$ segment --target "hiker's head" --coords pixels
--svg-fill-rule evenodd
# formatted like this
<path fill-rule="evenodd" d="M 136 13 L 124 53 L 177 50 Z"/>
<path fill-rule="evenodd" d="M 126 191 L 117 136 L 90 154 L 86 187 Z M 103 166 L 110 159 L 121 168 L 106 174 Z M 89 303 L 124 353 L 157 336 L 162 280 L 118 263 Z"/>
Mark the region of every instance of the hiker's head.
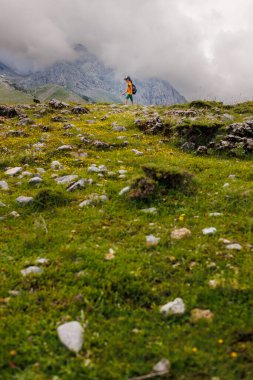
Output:
<path fill-rule="evenodd" d="M 132 82 L 130 77 L 128 76 L 124 78 L 125 81 L 129 81 Z"/>

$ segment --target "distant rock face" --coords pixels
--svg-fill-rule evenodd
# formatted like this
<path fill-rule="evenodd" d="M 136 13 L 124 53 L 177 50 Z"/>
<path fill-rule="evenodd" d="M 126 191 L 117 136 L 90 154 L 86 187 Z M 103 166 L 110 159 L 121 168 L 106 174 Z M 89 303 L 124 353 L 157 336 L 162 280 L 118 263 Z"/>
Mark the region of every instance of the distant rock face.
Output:
<path fill-rule="evenodd" d="M 124 79 L 120 80 L 115 79 L 115 72 L 111 69 L 107 68 L 96 56 L 92 54 L 82 45 L 77 45 L 75 48 L 78 58 L 72 62 L 59 62 L 46 69 L 25 76 L 17 78 L 17 83 L 22 87 L 26 89 L 42 86 L 53 83 L 67 88 L 86 99 L 97 101 L 122 102 L 122 98 L 119 95 L 125 87 Z M 137 78 L 133 78 L 135 84 L 138 90 L 135 99 L 136 103 L 141 104 L 171 105 L 174 104 L 184 103 L 185 99 L 169 82 L 154 78 L 141 79 Z"/>

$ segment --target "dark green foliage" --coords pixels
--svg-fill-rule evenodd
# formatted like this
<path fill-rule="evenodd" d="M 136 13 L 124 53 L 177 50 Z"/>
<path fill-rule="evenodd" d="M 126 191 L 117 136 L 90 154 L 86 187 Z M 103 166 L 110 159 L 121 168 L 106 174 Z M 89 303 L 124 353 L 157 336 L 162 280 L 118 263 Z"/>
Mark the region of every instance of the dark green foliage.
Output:
<path fill-rule="evenodd" d="M 193 181 L 193 177 L 192 175 L 177 168 L 172 168 L 160 166 L 153 164 L 145 164 L 142 168 L 147 176 L 158 183 L 159 185 L 165 187 L 163 188 L 169 189 L 182 190 L 188 187 Z"/>
<path fill-rule="evenodd" d="M 223 107 L 223 103 L 222 102 L 208 101 L 198 100 L 196 100 L 189 103 L 190 107 L 197 108 L 212 109 L 210 108 L 217 107 Z"/>
<path fill-rule="evenodd" d="M 135 180 L 132 186 L 132 189 L 129 195 L 131 197 L 129 198 L 138 199 L 147 199 L 153 196 L 154 195 L 157 188 L 157 182 L 150 178 L 142 177 Z"/>
<path fill-rule="evenodd" d="M 216 122 L 208 121 L 198 121 L 194 122 L 188 121 L 184 121 L 183 123 L 175 127 L 176 133 L 182 138 L 181 143 L 186 141 L 194 143 L 198 146 L 202 145 L 206 145 L 212 140 L 213 140 L 224 124 L 222 122 L 214 121 Z"/>
<path fill-rule="evenodd" d="M 232 107 L 233 111 L 239 114 L 252 114 L 253 112 L 253 102 L 251 101 L 247 102 L 239 103 Z M 232 106 L 227 106 L 230 107 Z"/>
<path fill-rule="evenodd" d="M 66 194 L 60 191 L 56 190 L 47 189 L 43 189 L 38 192 L 34 198 L 32 205 L 33 208 L 40 211 L 46 209 L 62 206 L 66 206 L 70 201 L 70 198 L 67 198 Z"/>

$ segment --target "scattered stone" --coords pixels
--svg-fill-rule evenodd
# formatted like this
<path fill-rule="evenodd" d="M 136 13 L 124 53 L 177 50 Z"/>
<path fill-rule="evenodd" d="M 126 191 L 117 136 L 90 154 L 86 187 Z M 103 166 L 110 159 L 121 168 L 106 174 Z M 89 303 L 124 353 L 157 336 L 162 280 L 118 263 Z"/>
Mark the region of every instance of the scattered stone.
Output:
<path fill-rule="evenodd" d="M 211 228 L 206 228 L 202 230 L 203 235 L 212 235 L 216 233 L 217 231 L 217 229 L 213 227 L 209 227 Z"/>
<path fill-rule="evenodd" d="M 17 124 L 20 126 L 28 126 L 33 124 L 34 123 L 33 120 L 27 117 L 25 118 L 20 119 L 19 123 Z"/>
<path fill-rule="evenodd" d="M 127 170 L 120 170 L 117 172 L 121 175 L 124 175 L 128 173 Z"/>
<path fill-rule="evenodd" d="M 136 149 L 132 149 L 132 152 L 136 154 L 138 156 L 142 156 L 144 153 Z"/>
<path fill-rule="evenodd" d="M 21 292 L 16 290 L 10 290 L 8 291 L 9 295 L 16 296 L 20 295 Z"/>
<path fill-rule="evenodd" d="M 43 269 L 40 268 L 36 266 L 31 266 L 22 270 L 21 271 L 22 275 L 25 276 L 26 276 L 30 274 L 34 274 L 39 275 L 43 273 Z"/>
<path fill-rule="evenodd" d="M 229 183 L 225 183 L 223 186 L 223 188 L 229 187 L 231 185 Z"/>
<path fill-rule="evenodd" d="M 46 170 L 43 168 L 38 168 L 36 169 L 38 173 L 42 174 L 46 173 Z"/>
<path fill-rule="evenodd" d="M 51 166 L 52 169 L 55 170 L 59 170 L 64 168 L 62 164 L 58 161 L 52 161 Z"/>
<path fill-rule="evenodd" d="M 119 192 L 119 195 L 121 196 L 129 192 L 131 188 L 132 187 L 128 186 L 124 188 Z"/>
<path fill-rule="evenodd" d="M 205 146 L 199 146 L 196 151 L 196 154 L 199 155 L 204 155 L 208 153 L 208 148 Z"/>
<path fill-rule="evenodd" d="M 84 189 L 86 186 L 86 182 L 88 182 L 84 179 L 81 179 L 76 182 L 70 185 L 67 189 L 67 191 L 71 192 L 79 189 Z"/>
<path fill-rule="evenodd" d="M 91 194 L 89 198 L 80 203 L 79 206 L 81 208 L 91 205 L 97 205 L 97 204 L 105 202 L 109 200 L 107 196 L 105 195 L 99 195 L 95 193 L 93 194 Z"/>
<path fill-rule="evenodd" d="M 181 147 L 181 149 L 185 152 L 189 152 L 195 150 L 195 146 L 196 147 L 194 143 L 190 142 L 185 142 Z"/>
<path fill-rule="evenodd" d="M 56 122 L 65 122 L 66 121 L 64 117 L 61 115 L 55 115 L 57 116 L 53 116 L 51 119 L 51 121 Z"/>
<path fill-rule="evenodd" d="M 234 121 L 234 117 L 231 115 L 226 113 L 221 116 L 221 120 L 225 122 L 228 121 L 234 122 L 232 121 Z"/>
<path fill-rule="evenodd" d="M 72 182 L 78 178 L 78 175 L 66 175 L 68 176 L 59 177 L 55 178 L 55 181 L 59 184 L 68 184 Z"/>
<path fill-rule="evenodd" d="M 189 238 L 191 235 L 191 231 L 189 229 L 185 228 L 182 228 L 178 229 L 174 229 L 171 233 L 171 239 L 176 240 L 180 240 L 185 238 Z"/>
<path fill-rule="evenodd" d="M 13 168 L 9 168 L 9 169 L 5 171 L 5 175 L 14 176 L 18 174 L 23 171 L 22 167 L 15 167 Z"/>
<path fill-rule="evenodd" d="M 217 280 L 213 279 L 214 280 L 209 280 L 209 282 L 208 283 L 211 288 L 217 288 L 217 287 L 219 284 Z"/>
<path fill-rule="evenodd" d="M 12 211 L 9 215 L 15 218 L 16 218 L 20 217 L 20 214 L 18 212 L 14 211 Z"/>
<path fill-rule="evenodd" d="M 8 183 L 5 181 L 0 181 L 0 189 L 6 191 L 9 189 Z"/>
<path fill-rule="evenodd" d="M 113 128 L 113 131 L 119 132 L 123 132 L 128 130 L 124 127 L 122 126 L 117 126 L 116 124 Z"/>
<path fill-rule="evenodd" d="M 111 148 L 111 145 L 102 141 L 98 140 L 95 140 L 95 142 L 94 140 L 92 144 L 95 148 L 100 149 L 106 149 L 106 150 Z"/>
<path fill-rule="evenodd" d="M 48 259 L 44 258 L 38 258 L 35 262 L 36 264 L 47 265 L 49 263 Z"/>
<path fill-rule="evenodd" d="M 226 247 L 226 249 L 231 250 L 235 250 L 239 251 L 242 250 L 242 246 L 240 244 L 236 243 L 232 244 L 228 244 Z"/>
<path fill-rule="evenodd" d="M 69 106 L 69 104 L 62 102 L 56 99 L 51 99 L 49 102 L 49 106 L 52 108 L 57 109 L 61 109 L 68 108 Z"/>
<path fill-rule="evenodd" d="M 105 165 L 100 165 L 98 168 L 96 164 L 92 164 L 88 169 L 88 172 L 91 173 L 104 173 L 108 170 L 107 169 Z"/>
<path fill-rule="evenodd" d="M 38 176 L 31 178 L 28 183 L 32 185 L 39 184 L 43 182 L 42 178 L 41 178 Z"/>
<path fill-rule="evenodd" d="M 140 210 L 144 213 L 149 214 L 157 214 L 157 212 L 158 212 L 156 208 L 152 207 L 150 208 Z"/>
<path fill-rule="evenodd" d="M 19 177 L 19 178 L 28 177 L 32 176 L 33 174 L 32 173 L 28 171 L 26 171 L 22 172 L 22 173 Z"/>
<path fill-rule="evenodd" d="M 153 368 L 153 371 L 158 374 L 161 375 L 168 374 L 171 368 L 171 366 L 170 361 L 164 358 L 156 364 Z"/>
<path fill-rule="evenodd" d="M 19 196 L 20 197 L 16 198 L 16 202 L 17 202 L 21 205 L 26 205 L 32 203 L 34 199 L 33 197 Z"/>
<path fill-rule="evenodd" d="M 2 116 L 12 118 L 18 116 L 18 114 L 17 110 L 13 107 L 9 107 L 1 105 L 0 108 L 0 116 Z"/>
<path fill-rule="evenodd" d="M 183 314 L 185 311 L 185 306 L 183 300 L 180 298 L 176 298 L 175 300 L 164 305 L 160 307 L 160 312 L 165 314 L 168 315 L 172 315 Z"/>
<path fill-rule="evenodd" d="M 63 145 L 59 147 L 56 149 L 59 151 L 68 151 L 73 150 L 73 149 L 71 145 Z"/>
<path fill-rule="evenodd" d="M 0 207 L 6 207 L 6 205 L 2 202 L 0 200 Z"/>
<path fill-rule="evenodd" d="M 75 114 L 85 114 L 89 113 L 89 109 L 85 107 L 77 106 L 76 106 L 72 108 L 71 112 Z"/>
<path fill-rule="evenodd" d="M 108 252 L 105 256 L 105 260 L 111 261 L 112 260 L 115 258 L 115 253 L 113 249 L 111 247 L 109 250 L 109 254 Z"/>
<path fill-rule="evenodd" d="M 209 213 L 210 218 L 211 217 L 216 217 L 221 216 L 224 214 L 217 212 L 212 212 L 214 213 Z"/>
<path fill-rule="evenodd" d="M 191 311 L 191 316 L 190 321 L 193 323 L 197 323 L 199 320 L 204 319 L 208 321 L 212 321 L 214 314 L 209 310 L 204 310 L 196 308 Z"/>
<path fill-rule="evenodd" d="M 83 343 L 83 335 L 84 331 L 83 328 L 79 322 L 75 321 L 71 321 L 64 324 L 60 325 L 57 329 L 58 336 L 60 340 L 69 350 L 74 352 L 77 353 L 81 350 Z"/>
<path fill-rule="evenodd" d="M 156 246 L 158 245 L 160 238 L 157 238 L 153 235 L 149 235 L 147 236 L 146 237 L 146 245 L 147 247 Z"/>
<path fill-rule="evenodd" d="M 230 240 L 222 238 L 221 239 L 220 237 L 219 242 L 221 242 L 225 244 L 229 244 L 232 242 Z"/>

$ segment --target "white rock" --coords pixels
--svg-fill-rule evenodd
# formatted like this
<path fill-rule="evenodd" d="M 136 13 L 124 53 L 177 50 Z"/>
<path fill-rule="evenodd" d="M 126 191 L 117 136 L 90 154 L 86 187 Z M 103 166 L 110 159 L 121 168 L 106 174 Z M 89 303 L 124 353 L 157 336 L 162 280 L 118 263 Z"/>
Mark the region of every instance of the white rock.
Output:
<path fill-rule="evenodd" d="M 51 164 L 51 168 L 55 170 L 58 169 L 62 169 L 63 167 L 63 165 L 58 161 L 52 161 Z"/>
<path fill-rule="evenodd" d="M 157 374 L 161 373 L 159 374 L 165 374 L 169 372 L 171 368 L 171 364 L 170 364 L 169 360 L 168 360 L 164 358 L 156 364 L 153 368 L 153 371 L 157 373 Z"/>
<path fill-rule="evenodd" d="M 44 258 L 39 258 L 34 262 L 37 264 L 42 264 L 40 265 L 47 264 L 49 263 L 48 259 Z"/>
<path fill-rule="evenodd" d="M 20 197 L 16 198 L 16 201 L 21 205 L 23 205 L 28 204 L 32 202 L 34 198 L 32 197 L 18 196 Z"/>
<path fill-rule="evenodd" d="M 93 205 L 95 205 L 101 202 L 105 202 L 109 200 L 107 196 L 105 195 L 99 195 L 95 193 L 96 194 L 91 194 L 89 199 L 84 200 L 84 201 L 79 204 L 79 207 L 82 208 L 86 206 Z"/>
<path fill-rule="evenodd" d="M 189 229 L 185 228 L 182 228 L 178 229 L 174 229 L 171 233 L 171 239 L 176 240 L 180 240 L 185 238 L 189 238 L 191 235 L 191 231 Z"/>
<path fill-rule="evenodd" d="M 160 238 L 157 238 L 153 235 L 150 235 L 146 236 L 146 243 L 147 247 L 153 246 L 157 246 L 159 242 Z"/>
<path fill-rule="evenodd" d="M 75 321 L 71 321 L 64 324 L 60 325 L 57 329 L 58 336 L 61 342 L 70 350 L 76 353 L 77 353 L 81 350 L 83 343 L 83 332 L 84 332 L 83 328 L 80 323 Z"/>
<path fill-rule="evenodd" d="M 210 218 L 211 217 L 213 216 L 216 217 L 221 216 L 224 214 L 217 212 L 212 212 L 214 213 L 209 213 Z"/>
<path fill-rule="evenodd" d="M 203 235 L 212 235 L 216 233 L 217 231 L 217 229 L 213 227 L 209 227 L 211 228 L 206 228 L 202 230 Z"/>
<path fill-rule="evenodd" d="M 88 172 L 91 173 L 100 173 L 100 169 L 96 166 L 95 165 L 91 165 L 88 169 Z"/>
<path fill-rule="evenodd" d="M 0 200 L 0 207 L 6 207 L 6 205 L 2 202 Z"/>
<path fill-rule="evenodd" d="M 22 167 L 13 167 L 15 168 L 11 168 L 5 171 L 5 174 L 11 176 L 17 175 L 18 173 L 22 172 Z"/>
<path fill-rule="evenodd" d="M 183 300 L 180 298 L 176 298 L 175 300 L 164 305 L 160 307 L 160 311 L 161 313 L 165 313 L 166 315 L 179 314 L 183 314 L 185 311 L 185 306 Z"/>
<path fill-rule="evenodd" d="M 229 183 L 225 183 L 223 186 L 223 188 L 229 187 Z"/>
<path fill-rule="evenodd" d="M 80 179 L 80 180 L 76 182 L 68 187 L 67 191 L 71 192 L 76 190 L 78 189 L 85 188 L 86 184 L 86 180 L 84 179 Z"/>
<path fill-rule="evenodd" d="M 231 174 L 231 175 L 228 176 L 229 179 L 236 179 L 236 175 Z"/>
<path fill-rule="evenodd" d="M 8 190 L 9 188 L 8 183 L 5 181 L 0 181 L 0 189 L 3 190 Z"/>
<path fill-rule="evenodd" d="M 18 212 L 14 211 L 12 211 L 9 215 L 15 218 L 16 218 L 20 217 L 20 214 Z"/>
<path fill-rule="evenodd" d="M 122 175 L 127 174 L 127 170 L 119 170 L 118 173 Z"/>
<path fill-rule="evenodd" d="M 150 208 L 144 209 L 141 210 L 141 211 L 148 214 L 157 214 L 157 209 L 153 207 Z"/>
<path fill-rule="evenodd" d="M 63 145 L 59 147 L 56 149 L 60 151 L 68 150 L 72 150 L 73 149 L 71 145 Z"/>
<path fill-rule="evenodd" d="M 126 186 L 128 187 L 123 188 L 119 193 L 120 196 L 125 194 L 129 192 L 131 188 L 129 187 L 131 186 Z"/>
<path fill-rule="evenodd" d="M 216 288 L 218 285 L 218 281 L 214 279 L 213 280 L 209 280 L 209 282 L 208 283 L 211 288 Z"/>
<path fill-rule="evenodd" d="M 134 149 L 132 149 L 133 154 L 134 153 L 138 156 L 142 156 L 144 153 L 138 150 Z"/>
<path fill-rule="evenodd" d="M 126 127 L 120 126 L 115 125 L 113 128 L 113 131 L 122 132 L 126 131 L 128 129 L 124 128 Z"/>
<path fill-rule="evenodd" d="M 23 270 L 21 270 L 22 275 L 25 276 L 29 275 L 30 274 L 38 274 L 38 275 L 42 274 L 43 271 L 44 270 L 36 266 L 31 266 L 27 268 L 26 268 Z"/>
<path fill-rule="evenodd" d="M 43 182 L 42 178 L 41 178 L 37 176 L 38 177 L 34 177 L 30 179 L 28 183 L 31 184 L 38 184 Z"/>
<path fill-rule="evenodd" d="M 232 250 L 236 250 L 239 251 L 243 248 L 242 247 L 240 244 L 236 243 L 232 244 L 228 244 L 226 247 L 226 249 Z"/>
<path fill-rule="evenodd" d="M 21 178 L 27 176 L 28 177 L 34 175 L 32 173 L 28 171 L 24 171 L 23 173 L 22 171 L 22 175 L 18 177 Z"/>
<path fill-rule="evenodd" d="M 72 182 L 78 178 L 78 175 L 66 175 L 68 176 L 59 177 L 55 178 L 55 181 L 59 184 L 68 184 Z"/>
<path fill-rule="evenodd" d="M 36 168 L 36 169 L 38 173 L 42 174 L 46 173 L 46 170 L 43 168 Z"/>

